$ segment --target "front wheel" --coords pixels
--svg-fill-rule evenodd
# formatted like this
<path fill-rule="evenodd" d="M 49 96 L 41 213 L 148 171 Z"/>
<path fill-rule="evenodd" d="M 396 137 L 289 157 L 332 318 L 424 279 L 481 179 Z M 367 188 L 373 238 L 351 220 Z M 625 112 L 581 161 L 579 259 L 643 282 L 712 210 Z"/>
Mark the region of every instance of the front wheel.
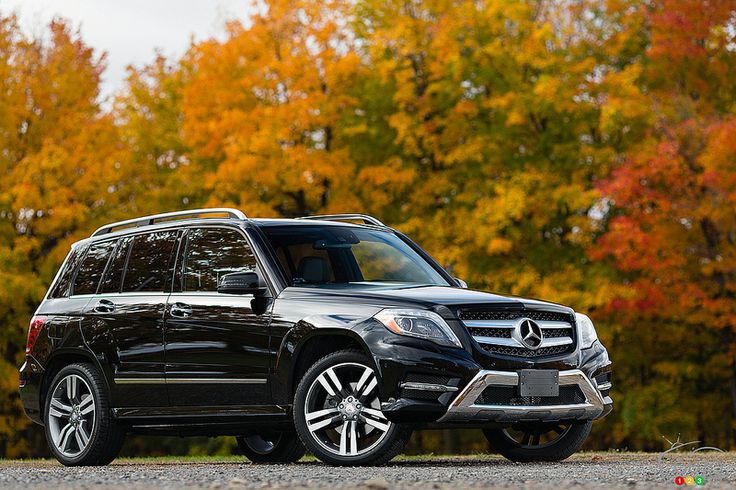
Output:
<path fill-rule="evenodd" d="M 336 465 L 383 465 L 403 450 L 411 434 L 411 429 L 390 422 L 381 411 L 378 393 L 378 379 L 369 358 L 359 351 L 339 351 L 322 358 L 306 372 L 297 387 L 293 409 L 295 426 L 304 445 L 321 461 Z"/>
<path fill-rule="evenodd" d="M 264 431 L 257 433 L 253 433 L 246 435 L 236 437 L 237 444 L 242 453 L 251 461 L 255 463 L 290 463 L 298 461 L 305 453 L 305 449 L 295 432 L 275 431 Z"/>
<path fill-rule="evenodd" d="M 483 431 L 492 449 L 509 459 L 517 462 L 562 461 L 580 449 L 592 429 L 592 421 L 574 423 L 521 423 L 505 429 L 487 429 Z"/>

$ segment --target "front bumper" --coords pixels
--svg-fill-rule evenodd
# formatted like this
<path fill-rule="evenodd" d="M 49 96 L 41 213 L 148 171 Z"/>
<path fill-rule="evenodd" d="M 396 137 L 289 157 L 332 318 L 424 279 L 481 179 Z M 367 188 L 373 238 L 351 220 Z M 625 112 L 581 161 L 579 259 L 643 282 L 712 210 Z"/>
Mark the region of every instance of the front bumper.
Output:
<path fill-rule="evenodd" d="M 364 332 L 364 338 L 378 366 L 381 378 L 381 409 L 391 422 L 446 427 L 460 426 L 483 427 L 495 425 L 509 425 L 523 421 L 536 421 L 593 420 L 607 415 L 614 407 L 610 396 L 611 363 L 605 348 L 598 341 L 590 348 L 575 351 L 562 357 L 538 359 L 515 359 L 489 355 L 475 348 L 472 342 L 465 349 L 445 348 L 427 341 L 394 335 L 387 335 L 383 327 Z M 518 371 L 524 369 L 556 370 L 559 374 L 560 391 L 565 393 L 558 398 L 540 397 L 529 400 L 520 396 Z M 489 387 L 499 388 L 483 393 Z"/>
<path fill-rule="evenodd" d="M 516 387 L 519 383 L 519 375 L 515 372 L 487 370 L 481 370 L 452 401 L 446 413 L 437 422 L 441 424 L 464 423 L 499 423 L 564 421 L 571 420 L 592 420 L 605 416 L 612 408 L 612 401 L 609 396 L 603 397 L 599 390 L 581 370 L 575 369 L 559 372 L 559 386 L 577 386 L 585 399 L 580 403 L 556 404 L 544 404 L 544 398 L 539 399 L 538 403 L 526 405 L 498 404 L 488 404 L 482 401 L 482 394 L 488 387 Z"/>

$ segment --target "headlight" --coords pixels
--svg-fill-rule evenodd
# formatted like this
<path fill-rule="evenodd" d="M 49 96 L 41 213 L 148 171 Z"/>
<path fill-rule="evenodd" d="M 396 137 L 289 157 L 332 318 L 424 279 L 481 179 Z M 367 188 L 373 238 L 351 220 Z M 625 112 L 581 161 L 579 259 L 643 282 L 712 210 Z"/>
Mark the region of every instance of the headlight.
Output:
<path fill-rule="evenodd" d="M 442 345 L 457 347 L 462 347 L 460 341 L 447 323 L 437 314 L 431 311 L 415 309 L 385 309 L 373 316 L 379 321 L 384 324 L 387 329 L 397 334 L 415 337 L 429 340 Z"/>
<path fill-rule="evenodd" d="M 590 348 L 598 338 L 595 328 L 590 318 L 586 315 L 579 313 L 575 313 L 576 321 L 580 343 L 580 347 L 583 349 Z"/>

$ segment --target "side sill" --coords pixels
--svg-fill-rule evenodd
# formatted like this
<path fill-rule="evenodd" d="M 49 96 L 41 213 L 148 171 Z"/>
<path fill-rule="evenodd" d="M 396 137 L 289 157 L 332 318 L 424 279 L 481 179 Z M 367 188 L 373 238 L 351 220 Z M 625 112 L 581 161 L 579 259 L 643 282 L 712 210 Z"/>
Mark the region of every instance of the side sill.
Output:
<path fill-rule="evenodd" d="M 201 419 L 211 417 L 231 417 L 289 415 L 291 408 L 290 406 L 273 405 L 263 405 L 259 406 L 238 406 L 194 407 L 176 407 L 114 408 L 112 411 L 115 418 L 121 420 L 156 419 L 166 419 L 189 418 Z"/>

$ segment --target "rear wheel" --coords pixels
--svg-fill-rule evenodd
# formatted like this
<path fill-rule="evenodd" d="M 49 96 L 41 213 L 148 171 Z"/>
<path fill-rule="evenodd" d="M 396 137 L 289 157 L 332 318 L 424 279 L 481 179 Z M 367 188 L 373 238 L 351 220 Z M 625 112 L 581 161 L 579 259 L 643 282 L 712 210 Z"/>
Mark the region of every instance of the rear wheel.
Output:
<path fill-rule="evenodd" d="M 340 351 L 324 357 L 309 369 L 300 382 L 296 391 L 293 411 L 295 424 L 298 433 L 305 446 L 321 461 L 337 465 L 378 465 L 385 464 L 402 451 L 411 434 L 411 429 L 390 422 L 381 411 L 378 393 L 378 379 L 368 357 L 358 351 Z"/>
<path fill-rule="evenodd" d="M 93 365 L 85 363 L 77 363 L 62 368 L 53 379 L 47 392 L 44 415 L 45 429 L 48 445 L 58 461 L 67 466 L 106 465 L 116 457 L 123 444 L 125 433 L 112 418 L 109 401 L 102 378 Z"/>
<path fill-rule="evenodd" d="M 559 461 L 567 458 L 580 449 L 592 429 L 592 421 L 573 423 L 521 423 L 505 429 L 489 429 L 483 431 L 491 447 L 510 460 L 520 462 L 551 461 Z"/>
<path fill-rule="evenodd" d="M 262 431 L 264 432 L 250 434 L 236 437 L 237 444 L 243 454 L 251 461 L 255 463 L 290 463 L 298 461 L 305 453 L 305 449 L 296 432 L 274 431 Z"/>

